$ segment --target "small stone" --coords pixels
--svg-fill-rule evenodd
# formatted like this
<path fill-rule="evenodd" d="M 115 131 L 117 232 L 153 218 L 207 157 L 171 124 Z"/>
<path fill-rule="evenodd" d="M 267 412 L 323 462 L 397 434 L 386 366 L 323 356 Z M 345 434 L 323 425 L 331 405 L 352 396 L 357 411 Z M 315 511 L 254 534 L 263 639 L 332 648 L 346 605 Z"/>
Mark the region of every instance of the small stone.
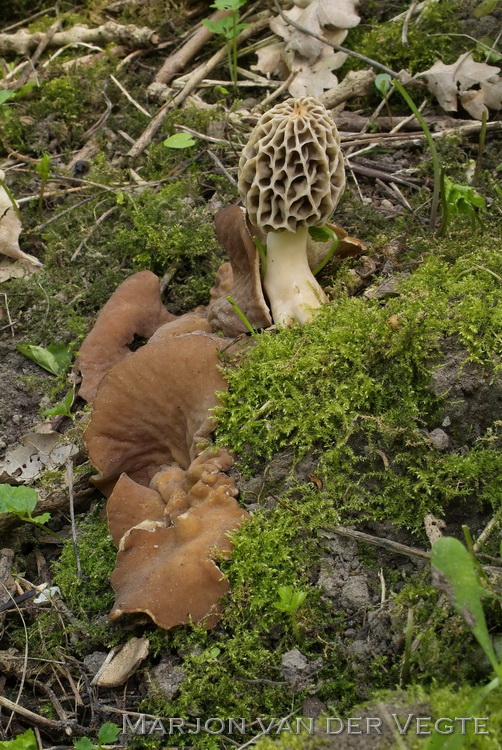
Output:
<path fill-rule="evenodd" d="M 370 602 L 370 597 L 368 587 L 366 581 L 363 576 L 352 576 L 344 584 L 341 596 L 341 605 L 343 609 L 351 610 L 355 610 L 368 605 Z"/>
<path fill-rule="evenodd" d="M 12 421 L 15 425 L 19 425 L 20 424 L 22 420 L 22 416 L 19 414 L 14 414 L 12 417 Z"/>
<path fill-rule="evenodd" d="M 320 700 L 314 696 L 308 696 L 303 700 L 302 711 L 302 715 L 307 718 L 317 719 L 319 715 L 326 711 L 327 709 L 326 705 Z"/>
<path fill-rule="evenodd" d="M 440 428 L 435 428 L 428 436 L 430 441 L 435 448 L 440 451 L 444 451 L 448 449 L 450 441 L 448 435 Z"/>
<path fill-rule="evenodd" d="M 451 421 L 450 417 L 446 416 L 442 423 L 442 427 L 450 427 L 451 425 Z"/>
<path fill-rule="evenodd" d="M 382 199 L 380 204 L 381 208 L 385 209 L 386 210 L 394 210 L 394 206 L 393 205 L 390 201 L 386 199 Z"/>
<path fill-rule="evenodd" d="M 83 660 L 84 664 L 87 668 L 89 672 L 94 677 L 98 672 L 107 656 L 106 652 L 95 651 L 85 656 Z"/>
<path fill-rule="evenodd" d="M 163 694 L 161 695 L 171 701 L 178 693 L 180 684 L 184 681 L 186 676 L 183 670 L 179 665 L 179 660 L 171 657 L 162 659 L 158 664 L 150 670 L 151 682 L 149 689 L 149 693 L 154 695 Z"/>
<path fill-rule="evenodd" d="M 282 658 L 281 663 L 281 675 L 288 685 L 291 688 L 296 692 L 300 692 L 306 689 L 312 682 L 313 675 L 322 667 L 322 659 L 318 659 L 310 662 L 299 650 L 295 648 L 285 653 Z"/>

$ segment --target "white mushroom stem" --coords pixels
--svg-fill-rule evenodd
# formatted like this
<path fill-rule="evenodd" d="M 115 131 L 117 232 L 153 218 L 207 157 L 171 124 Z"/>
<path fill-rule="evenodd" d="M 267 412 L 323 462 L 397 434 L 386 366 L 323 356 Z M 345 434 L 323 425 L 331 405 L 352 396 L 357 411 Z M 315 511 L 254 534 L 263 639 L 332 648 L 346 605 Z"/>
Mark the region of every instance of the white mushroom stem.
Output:
<path fill-rule="evenodd" d="M 283 326 L 291 326 L 295 321 L 303 325 L 311 321 L 315 310 L 328 301 L 324 292 L 310 270 L 307 255 L 307 243 L 308 231 L 306 227 L 301 227 L 295 232 L 284 231 L 276 232 L 272 231 L 267 234 L 267 264 L 263 285 L 269 300 L 274 323 Z"/>

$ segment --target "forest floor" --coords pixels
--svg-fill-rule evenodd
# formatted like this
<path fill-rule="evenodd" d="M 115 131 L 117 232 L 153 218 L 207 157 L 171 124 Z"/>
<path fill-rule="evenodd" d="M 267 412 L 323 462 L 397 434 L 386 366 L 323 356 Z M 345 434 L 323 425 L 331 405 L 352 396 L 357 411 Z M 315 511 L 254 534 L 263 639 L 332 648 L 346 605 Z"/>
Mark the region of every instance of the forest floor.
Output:
<path fill-rule="evenodd" d="M 502 598 L 501 494 L 502 356 L 501 151 L 500 3 L 474 0 L 329 2 L 311 1 L 319 27 L 305 11 L 298 22 L 324 37 L 335 26 L 347 29 L 335 40 L 367 60 L 336 52 L 337 64 L 284 51 L 292 33 L 272 1 L 233 3 L 242 15 L 234 69 L 231 23 L 226 34 L 208 33 L 197 49 L 178 57 L 215 9 L 191 0 L 90 0 L 85 4 L 23 0 L 0 7 L 0 169 L 3 174 L 0 232 L 0 749 L 121 747 L 216 748 L 488 748 L 502 748 Z M 139 270 L 153 271 L 161 280 L 163 305 L 176 316 L 208 304 L 216 273 L 227 258 L 214 233 L 213 215 L 224 206 L 240 203 L 237 185 L 239 156 L 262 112 L 292 95 L 317 95 L 333 113 L 341 138 L 348 183 L 333 218 L 357 243 L 347 258 L 336 254 L 317 276 L 330 301 L 310 324 L 255 331 L 237 363 L 221 358 L 228 388 L 216 413 L 215 442 L 236 457 L 230 473 L 250 518 L 232 537 L 232 555 L 217 562 L 230 584 L 218 623 L 159 628 L 142 612 L 108 620 L 115 596 L 109 581 L 117 555 L 104 520 L 105 499 L 96 486 L 83 435 L 92 410 L 78 394 L 79 374 L 71 365 L 99 313 L 119 284 Z M 451 577 L 432 576 L 431 549 L 439 539 L 460 539 L 475 581 L 476 616 Z M 432 134 L 443 176 L 435 169 L 425 131 L 390 80 L 398 72 Z M 45 524 L 2 510 L 34 500 Z M 5 186 L 17 202 L 23 227 L 20 237 L 2 221 L 14 214 Z M 102 672 L 120 653 L 124 672 L 107 684 Z M 420 77 L 439 60 L 451 68 L 442 78 Z M 454 77 L 460 57 L 472 53 L 468 75 Z M 297 50 L 316 39 L 296 29 Z M 280 607 L 280 589 L 299 604 Z M 143 334 L 134 337 L 133 350 L 145 343 Z M 322 13 L 334 14 L 326 30 Z"/>

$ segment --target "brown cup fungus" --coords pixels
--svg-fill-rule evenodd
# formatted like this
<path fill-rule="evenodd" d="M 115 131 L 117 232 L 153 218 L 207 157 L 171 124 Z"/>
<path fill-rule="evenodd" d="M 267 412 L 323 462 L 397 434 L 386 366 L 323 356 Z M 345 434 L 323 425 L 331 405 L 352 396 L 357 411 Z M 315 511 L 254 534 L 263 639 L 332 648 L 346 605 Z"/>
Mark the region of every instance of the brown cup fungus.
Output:
<path fill-rule="evenodd" d="M 338 131 L 330 114 L 319 101 L 311 96 L 298 99 L 290 99 L 275 106 L 261 117 L 242 153 L 239 164 L 239 190 L 251 223 L 266 236 L 267 256 L 263 284 L 270 303 L 274 323 L 287 326 L 297 322 L 303 325 L 312 319 L 314 310 L 327 301 L 326 296 L 310 270 L 307 255 L 308 227 L 323 225 L 334 210 L 345 187 L 345 175 Z"/>
<path fill-rule="evenodd" d="M 179 318 L 166 311 L 160 300 L 158 281 L 151 272 L 141 272 L 122 284 L 105 307 L 81 349 L 79 364 L 84 376 L 84 394 L 93 400 L 92 418 L 84 436 L 89 455 L 98 472 L 94 481 L 109 497 L 107 511 L 110 533 L 119 550 L 112 584 L 116 592 L 116 601 L 110 617 L 116 619 L 125 613 L 145 612 L 164 629 L 192 621 L 212 628 L 220 615 L 220 599 L 230 588 L 213 559 L 217 554 L 227 555 L 232 545 L 227 533 L 237 528 L 248 514 L 238 506 L 236 482 L 225 473 L 234 461 L 225 450 L 213 452 L 207 447 L 215 424 L 210 411 L 219 404 L 217 392 L 226 390 L 227 384 L 219 369 L 219 352 L 232 342 L 213 334 L 202 307 Z M 148 343 L 133 353 L 128 346 L 136 334 L 152 337 Z"/>

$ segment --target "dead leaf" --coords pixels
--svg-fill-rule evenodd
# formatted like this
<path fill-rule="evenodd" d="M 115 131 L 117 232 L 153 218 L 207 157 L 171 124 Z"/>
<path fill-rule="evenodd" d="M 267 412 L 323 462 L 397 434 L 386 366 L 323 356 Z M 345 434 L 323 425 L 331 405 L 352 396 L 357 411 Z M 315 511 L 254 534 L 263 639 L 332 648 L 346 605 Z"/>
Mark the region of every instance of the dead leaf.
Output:
<path fill-rule="evenodd" d="M 32 264 L 21 264 L 9 259 L 5 258 L 0 261 L 0 284 L 12 278 L 21 278 L 35 272 L 39 269 Z"/>
<path fill-rule="evenodd" d="M 16 260 L 20 260 L 24 264 L 34 270 L 41 267 L 41 262 L 35 257 L 25 253 L 20 249 L 18 240 L 22 229 L 22 224 L 5 189 L 0 184 L 0 253 Z M 5 180 L 5 173 L 0 169 L 0 179 Z"/>
<path fill-rule="evenodd" d="M 116 687 L 123 684 L 139 666 L 148 654 L 149 644 L 149 640 L 145 638 L 131 638 L 117 654 L 115 649 L 109 655 L 98 672 L 93 679 L 91 684 L 103 687 Z"/>
<path fill-rule="evenodd" d="M 281 16 L 272 19 L 270 23 L 271 30 L 284 41 L 263 47 L 258 53 L 258 62 L 252 68 L 266 75 L 277 75 L 284 81 L 291 72 L 297 72 L 288 89 L 290 94 L 295 97 L 308 96 L 320 97 L 325 90 L 334 88 L 339 81 L 333 71 L 341 67 L 347 58 L 346 54 L 334 50 L 313 37 L 288 24 Z M 336 44 L 342 44 L 350 28 L 355 26 L 361 21 L 355 10 L 360 0 L 295 0 L 295 6 L 284 12 L 285 16 L 312 32 L 323 37 Z"/>
<path fill-rule="evenodd" d="M 452 65 L 445 65 L 442 61 L 438 61 L 429 69 L 415 76 L 426 78 L 428 89 L 435 94 L 441 107 L 447 111 L 457 111 L 459 99 L 466 110 L 477 119 L 482 119 L 482 114 L 487 108 L 498 109 L 502 108 L 502 80 L 499 75 L 500 68 L 483 63 L 477 63 L 472 57 L 472 53 L 463 53 Z M 479 89 L 472 88 L 479 85 Z"/>
<path fill-rule="evenodd" d="M 60 433 L 41 434 L 33 432 L 25 435 L 22 439 L 22 443 L 7 451 L 4 459 L 0 464 L 0 483 L 9 482 L 20 484 L 31 482 L 42 474 L 46 470 L 54 470 L 63 465 L 65 461 L 78 453 L 78 448 L 75 444 L 62 442 Z"/>

